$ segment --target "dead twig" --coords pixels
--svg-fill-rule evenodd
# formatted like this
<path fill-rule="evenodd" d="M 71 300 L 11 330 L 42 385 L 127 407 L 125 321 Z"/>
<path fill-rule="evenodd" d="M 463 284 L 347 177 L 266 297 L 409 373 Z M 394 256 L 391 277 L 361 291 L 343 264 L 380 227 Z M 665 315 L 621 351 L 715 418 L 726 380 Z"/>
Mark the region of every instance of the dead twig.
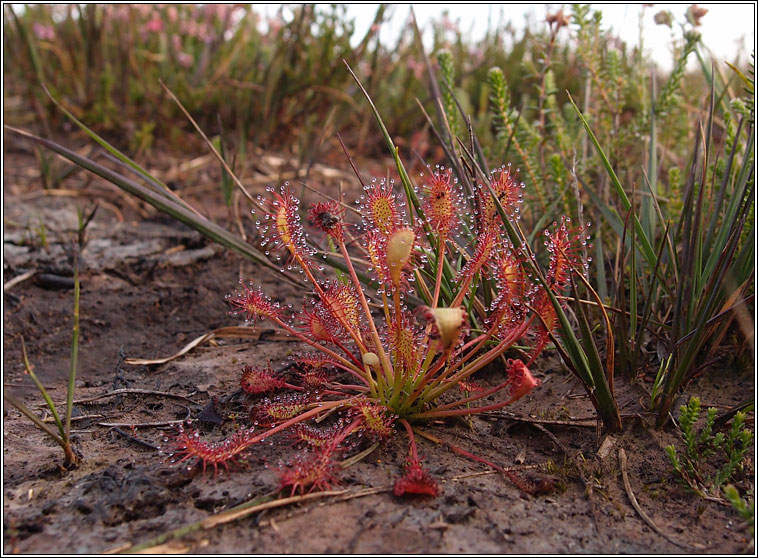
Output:
<path fill-rule="evenodd" d="M 73 401 L 74 404 L 83 404 L 92 402 L 101 399 L 123 394 L 136 394 L 153 395 L 181 399 L 196 405 L 199 404 L 188 397 L 183 395 L 160 391 L 135 388 L 122 388 L 106 393 L 81 399 Z"/>
<path fill-rule="evenodd" d="M 367 488 L 346 494 L 340 497 L 336 497 L 324 502 L 318 504 L 320 507 L 334 503 L 342 502 L 354 499 L 387 492 L 393 489 L 393 485 L 387 485 L 379 487 Z"/>
<path fill-rule="evenodd" d="M 168 357 L 155 359 L 125 358 L 124 363 L 131 365 L 146 365 L 163 364 L 175 359 L 187 353 L 202 343 L 210 340 L 216 338 L 234 337 L 239 338 L 251 338 L 255 340 L 282 341 L 296 341 L 296 339 L 285 332 L 276 329 L 251 327 L 230 326 L 216 329 L 198 337 L 189 343 L 176 353 Z"/>
<path fill-rule="evenodd" d="M 442 479 L 440 482 L 444 484 L 450 482 L 457 482 L 461 480 L 483 476 L 498 474 L 501 472 L 491 469 L 486 471 L 482 471 L 455 476 L 448 479 Z M 502 468 L 505 470 L 511 472 L 526 470 L 535 470 L 540 469 L 543 465 L 535 464 L 530 465 L 524 465 Z"/>
<path fill-rule="evenodd" d="M 218 513 L 200 521 L 166 533 L 147 542 L 136 546 L 124 545 L 105 551 L 106 554 L 127 552 L 132 553 L 143 553 L 150 554 L 169 541 L 178 539 L 185 535 L 195 531 L 211 529 L 217 526 L 232 522 L 258 512 L 303 502 L 335 496 L 343 496 L 350 493 L 349 489 L 335 491 L 326 491 L 266 501 L 276 494 L 271 493 L 242 504 L 223 512 Z"/>
<path fill-rule="evenodd" d="M 191 413 L 188 407 L 187 409 L 187 414 L 184 419 L 158 422 L 134 423 L 97 423 L 98 426 L 110 427 L 113 428 L 120 427 L 133 429 L 136 428 L 162 427 L 175 425 L 183 423 L 190 419 Z"/>
<path fill-rule="evenodd" d="M 91 419 L 101 419 L 105 418 L 105 415 L 99 414 L 95 414 L 91 415 L 83 415 L 79 416 L 71 417 L 71 422 Z M 44 422 L 49 423 L 53 423 L 56 421 L 52 417 L 44 418 Z M 43 404 L 38 406 L 44 406 Z"/>
<path fill-rule="evenodd" d="M 663 537 L 673 545 L 690 550 L 702 550 L 707 547 L 697 544 L 689 545 L 677 541 L 657 526 L 641 507 L 634 494 L 628 477 L 627 466 L 627 457 L 623 448 L 619 448 L 618 454 L 624 487 L 627 495 L 633 507 L 640 517 L 657 533 Z"/>
<path fill-rule="evenodd" d="M 32 270 L 27 272 L 26 272 L 15 277 L 4 284 L 4 292 L 8 292 L 12 287 L 24 281 L 33 277 L 37 272 L 37 270 Z"/>
<path fill-rule="evenodd" d="M 178 420 L 167 421 L 157 422 L 135 423 L 97 423 L 98 426 L 108 427 L 112 428 L 117 427 L 132 428 L 130 427 L 141 428 L 160 427 L 176 425 L 185 422 L 186 419 L 182 419 Z"/>
<path fill-rule="evenodd" d="M 549 437 L 554 444 L 560 449 L 567 459 L 574 462 L 574 457 L 565 445 L 551 432 L 541 424 L 537 423 L 530 424 L 535 428 L 539 430 Z"/>
<path fill-rule="evenodd" d="M 594 428 L 598 421 L 594 418 L 571 418 L 567 420 L 557 420 L 539 419 L 527 417 L 520 417 L 506 411 L 489 411 L 480 414 L 484 417 L 505 418 L 519 422 L 537 425 L 544 425 L 557 426 Z"/>
<path fill-rule="evenodd" d="M 113 427 L 112 430 L 129 440 L 133 442 L 156 451 L 160 451 L 159 447 L 149 442 L 140 439 L 136 437 L 131 435 L 125 431 L 118 427 Z"/>

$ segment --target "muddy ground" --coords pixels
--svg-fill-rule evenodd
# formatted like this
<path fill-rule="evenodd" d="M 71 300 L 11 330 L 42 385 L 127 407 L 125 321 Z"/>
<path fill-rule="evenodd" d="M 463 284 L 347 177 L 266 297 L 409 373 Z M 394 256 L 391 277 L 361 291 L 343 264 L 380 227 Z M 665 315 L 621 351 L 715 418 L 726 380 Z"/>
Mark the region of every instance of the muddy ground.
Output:
<path fill-rule="evenodd" d="M 259 340 L 226 338 L 203 343 L 186 355 L 162 365 L 129 365 L 126 357 L 151 358 L 169 356 L 200 335 L 219 327 L 242 324 L 229 314 L 223 295 L 233 290 L 240 275 L 257 281 L 278 300 L 300 305 L 304 295 L 269 272 L 205 240 L 200 235 L 131 200 L 103 182 L 76 171 L 52 191 L 41 190 L 39 169 L 29 145 L 10 139 L 4 157 L 4 282 L 34 269 L 38 274 L 9 288 L 4 295 L 4 387 L 44 415 L 40 397 L 24 373 L 19 342 L 22 335 L 36 371 L 56 402 L 63 402 L 71 348 L 73 293 L 64 277 L 71 275 L 70 241 L 76 237 L 76 209 L 100 204 L 81 254 L 81 345 L 75 397 L 80 400 L 122 389 L 152 390 L 163 394 L 124 393 L 75 405 L 74 441 L 84 460 L 76 470 L 62 471 L 62 451 L 16 410 L 3 404 L 3 550 L 7 553 L 75 553 L 123 550 L 269 493 L 277 487 L 276 468 L 296 453 L 289 439 L 275 438 L 255 448 L 243 467 L 213 476 L 173 464 L 157 448 L 169 444 L 177 423 L 189 417 L 197 419 L 212 397 L 227 398 L 237 389 L 242 364 L 269 360 L 276 366 L 300 345 L 264 334 Z M 396 498 L 390 490 L 407 456 L 407 438 L 400 432 L 361 461 L 340 472 L 336 489 L 347 492 L 259 512 L 231 522 L 197 530 L 153 550 L 227 553 L 750 553 L 748 528 L 729 506 L 699 498 L 678 484 L 662 448 L 678 441 L 673 429 L 654 430 L 652 416 L 646 412 L 649 384 L 617 381 L 617 394 L 624 419 L 624 433 L 608 436 L 599 429 L 585 391 L 554 356 L 546 356 L 533 369 L 543 385 L 502 414 L 427 424 L 426 431 L 524 476 L 550 479 L 553 487 L 547 494 L 528 495 L 491 469 L 423 439 L 419 443 L 424 462 L 440 486 L 439 497 Z M 222 220 L 228 215 L 212 185 L 219 183 L 216 164 L 201 155 L 181 159 L 163 156 L 149 163 L 208 214 Z M 721 369 L 692 383 L 686 393 L 699 395 L 706 405 L 726 409 L 754 391 L 752 362 L 721 360 Z M 247 421 L 241 400 L 233 398 L 218 407 L 223 423 L 197 423 L 206 439 L 219 439 Z M 272 157 L 268 167 L 250 170 L 265 178 L 250 186 L 256 193 L 276 183 L 276 175 L 289 169 L 287 159 Z M 623 483 L 618 452 L 627 453 L 630 488 L 659 533 L 635 511 Z M 338 179 L 350 184 L 349 173 L 317 168 L 310 183 L 334 189 Z M 495 385 L 502 373 L 495 367 L 482 375 L 481 383 Z M 752 487 L 752 460 L 739 483 Z M 200 161 L 184 169 L 181 162 Z"/>

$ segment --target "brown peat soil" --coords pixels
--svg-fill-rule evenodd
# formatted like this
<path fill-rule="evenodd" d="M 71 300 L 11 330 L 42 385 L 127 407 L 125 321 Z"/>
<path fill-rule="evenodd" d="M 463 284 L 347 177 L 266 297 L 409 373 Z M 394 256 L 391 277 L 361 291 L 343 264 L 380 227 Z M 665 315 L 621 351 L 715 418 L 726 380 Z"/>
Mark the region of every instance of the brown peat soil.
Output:
<path fill-rule="evenodd" d="M 5 553 L 94 553 L 126 549 L 277 490 L 276 470 L 297 452 L 287 437 L 275 437 L 253 448 L 242 468 L 203 476 L 198 467 L 174 464 L 156 448 L 169 445 L 177 424 L 191 417 L 206 439 L 218 439 L 248 423 L 246 402 L 235 394 L 243 364 L 270 361 L 275 368 L 301 345 L 260 328 L 258 338 L 221 338 L 202 343 L 184 355 L 161 365 L 128 365 L 127 358 L 169 357 L 192 340 L 218 327 L 243 325 L 229 313 L 223 296 L 235 288 L 239 275 L 257 282 L 277 300 L 300 307 L 305 296 L 270 272 L 218 246 L 79 170 L 54 190 L 42 191 L 39 171 L 30 146 L 9 137 L 4 158 L 4 282 L 33 269 L 37 274 L 4 292 L 3 386 L 44 415 L 41 399 L 23 370 L 20 337 L 24 337 L 34 369 L 55 400 L 63 406 L 70 354 L 73 301 L 71 247 L 77 225 L 76 209 L 100 205 L 86 232 L 88 241 L 81 253 L 81 345 L 75 399 L 92 399 L 75 405 L 74 442 L 83 459 L 79 468 L 63 472 L 61 450 L 9 404 L 3 404 L 3 516 Z M 505 411 L 466 420 L 435 421 L 422 427 L 439 438 L 525 476 L 551 479 L 552 490 L 537 496 L 526 494 L 497 472 L 425 440 L 419 440 L 419 451 L 440 488 L 439 497 L 396 498 L 391 485 L 402 472 L 408 440 L 402 431 L 364 458 L 340 472 L 336 493 L 259 511 L 230 522 L 207 521 L 204 527 L 151 549 L 156 552 L 258 553 L 752 553 L 747 527 L 730 506 L 698 498 L 677 482 L 663 448 L 679 441 L 671 426 L 657 431 L 647 410 L 649 383 L 617 380 L 616 391 L 624 421 L 624 432 L 608 436 L 599 429 L 586 392 L 549 352 L 532 369 L 543 385 Z M 229 220 L 218 189 L 218 167 L 212 159 L 157 157 L 152 166 L 204 212 L 220 221 Z M 698 395 L 705 405 L 727 409 L 755 390 L 751 364 L 724 357 L 713 371 L 688 386 L 686 395 Z M 259 194 L 287 171 L 287 159 L 271 155 L 249 173 L 261 178 L 250 187 Z M 314 167 L 309 184 L 335 192 L 337 182 L 355 184 L 346 171 Z M 196 420 L 214 396 L 221 424 Z M 502 371 L 493 366 L 477 379 L 485 386 L 501 382 Z M 654 530 L 631 505 L 630 492 L 658 530 Z M 739 482 L 752 487 L 752 459 Z M 625 488 L 619 456 L 624 451 L 629 489 Z"/>

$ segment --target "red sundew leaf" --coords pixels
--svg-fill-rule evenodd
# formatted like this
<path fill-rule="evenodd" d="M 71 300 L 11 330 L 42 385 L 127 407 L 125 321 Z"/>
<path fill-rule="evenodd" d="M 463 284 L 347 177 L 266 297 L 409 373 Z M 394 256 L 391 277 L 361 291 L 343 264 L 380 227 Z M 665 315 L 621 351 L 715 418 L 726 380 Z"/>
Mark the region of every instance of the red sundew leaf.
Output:
<path fill-rule="evenodd" d="M 288 251 L 291 257 L 290 261 L 294 261 L 303 267 L 308 258 L 313 255 L 313 250 L 308 247 L 305 240 L 305 235 L 299 215 L 299 200 L 286 188 L 282 188 L 279 194 L 270 189 L 266 189 L 275 196 L 273 200 L 265 200 L 260 198 L 261 203 L 266 206 L 265 223 L 259 228 L 264 237 L 264 243 L 271 245 L 273 249 L 281 252 Z"/>
<path fill-rule="evenodd" d="M 340 481 L 335 477 L 339 465 L 333 460 L 331 447 L 317 451 L 305 454 L 297 457 L 287 466 L 280 469 L 278 473 L 280 490 L 290 489 L 293 497 L 298 490 L 302 495 L 308 492 L 328 490 Z"/>
<path fill-rule="evenodd" d="M 442 170 L 442 172 L 436 171 L 431 174 L 429 178 L 424 181 L 422 188 L 424 196 L 422 204 L 425 216 L 433 229 L 442 236 L 446 236 L 456 229 L 458 222 L 458 215 L 460 211 L 460 193 L 455 184 L 451 179 L 452 169 Z"/>
<path fill-rule="evenodd" d="M 360 429 L 372 436 L 379 439 L 385 439 L 391 436 L 394 432 L 393 423 L 396 417 L 392 413 L 390 409 L 367 398 L 363 397 L 354 399 L 350 414 L 355 417 L 360 417 L 362 420 Z"/>
<path fill-rule="evenodd" d="M 395 230 L 398 226 L 400 222 L 400 214 L 398 210 L 395 195 L 392 190 L 391 186 L 383 180 L 380 182 L 374 182 L 370 185 L 364 187 L 365 192 L 365 200 L 361 205 L 361 214 L 367 223 L 369 229 L 386 236 Z"/>
<path fill-rule="evenodd" d="M 252 420 L 257 424 L 265 426 L 272 426 L 283 422 L 290 419 L 307 410 L 310 399 L 308 395 L 304 394 L 286 394 L 270 399 L 266 398 L 251 408 L 250 415 Z"/>
<path fill-rule="evenodd" d="M 587 233 L 587 226 L 568 229 L 569 217 L 562 216 L 560 224 L 553 222 L 553 232 L 546 230 L 544 234 L 546 238 L 545 244 L 550 255 L 547 277 L 553 291 L 557 293 L 568 287 L 571 275 L 576 270 L 584 270 L 588 268 L 588 262 L 584 261 L 583 253 L 593 245 L 587 243 L 590 237 Z"/>
<path fill-rule="evenodd" d="M 507 361 L 508 367 L 507 371 L 509 387 L 508 385 L 508 392 L 513 402 L 528 394 L 534 388 L 540 385 L 541 381 L 533 376 L 528 368 L 520 359 Z"/>
<path fill-rule="evenodd" d="M 457 382 L 458 387 L 464 391 L 469 392 L 477 392 L 484 391 L 485 388 L 480 385 L 474 381 L 470 380 L 461 380 Z"/>
<path fill-rule="evenodd" d="M 469 280 L 478 272 L 489 269 L 498 256 L 499 250 L 499 236 L 493 228 L 481 232 L 478 236 L 476 247 L 471 257 L 458 274 L 456 281 L 461 282 Z"/>
<path fill-rule="evenodd" d="M 285 382 L 274 376 L 273 370 L 269 367 L 263 368 L 244 365 L 242 376 L 240 381 L 241 387 L 245 392 L 255 395 L 277 390 L 285 386 Z"/>
<path fill-rule="evenodd" d="M 315 389 L 323 387 L 324 385 L 328 383 L 328 378 L 326 372 L 321 369 L 309 368 L 298 374 L 301 384 L 304 388 Z"/>
<path fill-rule="evenodd" d="M 188 459 L 196 458 L 203 465 L 202 469 L 204 475 L 208 464 L 212 465 L 214 469 L 214 474 L 218 472 L 218 466 L 221 465 L 228 470 L 230 464 L 236 463 L 241 453 L 245 451 L 250 445 L 255 436 L 253 428 L 239 430 L 226 439 L 218 442 L 207 442 L 200 440 L 199 431 L 187 431 L 184 427 L 180 427 L 175 438 L 175 446 L 170 452 L 172 456 L 172 462 L 182 462 Z"/>
<path fill-rule="evenodd" d="M 409 460 L 406 466 L 406 470 L 405 475 L 396 481 L 393 488 L 393 494 L 398 497 L 410 494 L 415 495 L 426 495 L 434 497 L 438 496 L 439 490 L 436 482 L 431 478 L 426 470 L 421 467 L 419 460 Z"/>
<path fill-rule="evenodd" d="M 279 304 L 271 300 L 268 296 L 264 295 L 259 287 L 254 287 L 251 281 L 247 286 L 241 277 L 240 282 L 243 289 L 235 291 L 231 294 L 226 295 L 226 299 L 233 307 L 231 314 L 236 315 L 241 312 L 246 314 L 246 320 L 249 321 L 266 318 L 271 319 L 278 319 L 282 310 Z"/>
<path fill-rule="evenodd" d="M 508 217 L 517 217 L 520 210 L 520 206 L 523 202 L 523 195 L 524 183 L 517 180 L 517 171 L 512 171 L 510 163 L 492 172 L 489 180 L 490 186 L 499 200 L 501 206 Z M 479 231 L 484 232 L 494 227 L 500 218 L 497 207 L 489 188 L 479 183 L 478 194 L 477 192 L 479 209 L 477 222 Z"/>
<path fill-rule="evenodd" d="M 305 352 L 303 353 L 298 353 L 292 356 L 295 363 L 304 368 L 313 368 L 317 369 L 324 368 L 333 368 L 338 362 L 332 357 L 320 352 Z"/>

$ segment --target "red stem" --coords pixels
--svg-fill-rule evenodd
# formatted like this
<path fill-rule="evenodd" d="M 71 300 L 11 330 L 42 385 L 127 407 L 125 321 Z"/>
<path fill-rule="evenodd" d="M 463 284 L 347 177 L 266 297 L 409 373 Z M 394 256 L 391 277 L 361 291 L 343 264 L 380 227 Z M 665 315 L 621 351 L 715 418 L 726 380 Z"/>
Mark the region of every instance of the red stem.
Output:
<path fill-rule="evenodd" d="M 457 416 L 475 414 L 498 409 L 508 405 L 516 401 L 517 399 L 512 398 L 506 401 L 486 406 L 466 409 L 454 409 L 439 411 L 435 410 L 413 414 L 410 418 L 416 419 L 419 418 L 434 418 L 448 416 Z"/>
<path fill-rule="evenodd" d="M 446 237 L 440 236 L 438 240 L 439 244 L 437 267 L 436 275 L 435 288 L 433 295 L 431 306 L 434 309 L 437 305 L 439 295 L 441 288 L 441 283 L 443 268 L 445 244 L 446 242 Z"/>
<path fill-rule="evenodd" d="M 311 340 L 279 318 L 273 315 L 271 319 L 295 337 L 308 344 L 320 351 L 334 358 L 343 365 L 354 372 L 359 371 L 356 375 L 362 378 L 369 385 L 368 379 L 362 375 L 360 369 L 351 369 L 351 363 L 333 351 Z"/>
<path fill-rule="evenodd" d="M 411 461 L 418 462 L 418 456 L 416 443 L 412 428 L 408 421 L 404 419 L 399 419 L 405 428 L 409 438 L 410 446 L 410 451 Z"/>

